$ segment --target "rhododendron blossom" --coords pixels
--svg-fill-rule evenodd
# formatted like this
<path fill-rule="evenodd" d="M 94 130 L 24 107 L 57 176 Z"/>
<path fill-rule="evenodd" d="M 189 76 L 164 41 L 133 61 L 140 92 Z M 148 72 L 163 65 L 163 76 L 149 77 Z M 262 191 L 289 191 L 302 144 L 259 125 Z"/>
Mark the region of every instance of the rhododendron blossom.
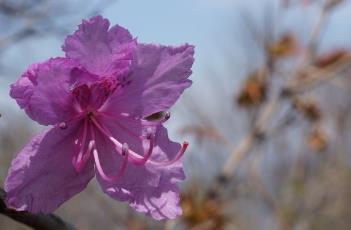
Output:
<path fill-rule="evenodd" d="M 53 127 L 36 136 L 17 154 L 9 170 L 5 185 L 7 205 L 18 210 L 24 210 L 36 213 L 41 212 L 48 213 L 53 211 L 65 201 L 84 189 L 95 174 L 103 191 L 111 197 L 120 201 L 125 201 L 138 212 L 146 213 L 156 219 L 174 218 L 180 214 L 178 182 L 185 179 L 181 159 L 187 147 L 187 143 L 180 144 L 169 140 L 167 131 L 163 124 L 170 117 L 167 111 L 176 101 L 185 89 L 191 85 L 189 78 L 193 61 L 194 47 L 187 44 L 177 47 L 172 47 L 138 43 L 127 30 L 117 25 L 110 28 L 109 21 L 100 16 L 96 16 L 82 23 L 74 34 L 67 37 L 63 46 L 65 57 L 53 58 L 47 61 L 30 66 L 18 81 L 12 85 L 10 94 L 30 118 L 43 125 L 49 125 Z M 146 119 L 153 114 L 157 114 L 159 119 Z"/>

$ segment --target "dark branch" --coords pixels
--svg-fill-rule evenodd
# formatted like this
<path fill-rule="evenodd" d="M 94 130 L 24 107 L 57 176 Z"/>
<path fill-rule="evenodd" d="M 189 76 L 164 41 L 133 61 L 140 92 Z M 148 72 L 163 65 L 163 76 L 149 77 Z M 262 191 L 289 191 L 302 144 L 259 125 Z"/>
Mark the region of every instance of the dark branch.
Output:
<path fill-rule="evenodd" d="M 6 207 L 6 205 L 4 201 L 5 199 L 6 193 L 1 187 L 0 189 L 0 213 L 16 221 L 38 230 L 73 230 L 77 229 L 72 226 L 72 225 L 65 222 L 59 217 L 53 214 L 32 214 L 28 212 L 20 211 L 13 210 Z"/>

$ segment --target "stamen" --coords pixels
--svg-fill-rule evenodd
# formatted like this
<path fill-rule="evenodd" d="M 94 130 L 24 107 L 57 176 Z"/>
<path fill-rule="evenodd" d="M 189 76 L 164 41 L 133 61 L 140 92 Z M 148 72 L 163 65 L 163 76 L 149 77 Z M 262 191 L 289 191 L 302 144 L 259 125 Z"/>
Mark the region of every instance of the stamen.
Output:
<path fill-rule="evenodd" d="M 165 121 L 169 120 L 171 115 L 169 111 L 168 111 L 165 113 L 164 120 Z"/>
<path fill-rule="evenodd" d="M 142 165 L 146 163 L 151 156 L 154 146 L 154 134 L 150 132 L 153 132 L 149 130 L 146 136 L 146 137 L 149 141 L 149 147 L 148 151 L 144 156 L 140 155 L 129 149 L 128 155 L 131 162 L 137 165 Z M 121 143 L 113 137 L 112 138 L 111 132 L 100 124 L 99 123 L 93 116 L 91 119 L 92 121 L 101 132 L 115 145 L 117 152 L 123 153 L 122 148 L 123 147 Z"/>
<path fill-rule="evenodd" d="M 106 174 L 102 168 L 101 165 L 98 152 L 97 153 L 96 147 L 93 151 L 94 158 L 95 162 L 96 169 L 97 169 L 102 179 L 103 179 L 109 182 L 115 182 L 120 178 L 121 178 L 126 170 L 128 162 L 128 146 L 124 145 L 127 149 L 123 149 L 125 150 L 121 153 L 125 155 L 122 165 L 119 170 L 116 176 L 110 176 L 106 175 Z"/>
<path fill-rule="evenodd" d="M 154 133 L 150 127 L 148 127 L 146 131 L 146 139 L 151 140 L 153 137 L 154 139 Z"/>
<path fill-rule="evenodd" d="M 129 154 L 129 148 L 127 143 L 124 143 L 122 146 L 122 155 L 125 156 L 127 154 Z"/>
<path fill-rule="evenodd" d="M 141 156 L 137 154 L 136 153 L 134 154 L 138 155 L 139 159 L 133 158 L 132 158 L 133 163 L 137 165 L 144 165 L 150 158 L 152 154 L 154 147 L 154 140 L 155 142 L 154 134 L 148 131 L 148 133 L 146 137 L 149 141 L 149 147 L 148 151 L 145 155 Z"/>
<path fill-rule="evenodd" d="M 63 122 L 60 122 L 62 123 L 58 123 L 60 124 L 58 125 L 60 129 L 67 129 L 68 125 L 67 127 L 67 123 Z"/>
<path fill-rule="evenodd" d="M 88 149 L 84 154 L 84 150 L 86 143 L 88 128 L 88 120 L 86 119 L 85 118 L 83 128 L 82 139 L 79 151 L 77 156 L 74 156 L 72 160 L 72 163 L 77 172 L 81 172 L 85 164 L 87 157 L 84 158 L 86 158 L 84 161 L 82 156 L 88 154 L 89 157 L 91 151 L 90 147 L 91 143 L 89 143 Z M 90 152 L 89 150 L 90 148 Z"/>
<path fill-rule="evenodd" d="M 179 151 L 173 159 L 168 161 L 163 162 L 159 162 L 151 160 L 150 159 L 151 156 L 154 148 L 155 143 L 155 137 L 154 132 L 150 129 L 148 129 L 147 132 L 146 137 L 149 141 L 150 142 L 148 151 L 145 155 L 140 155 L 129 149 L 127 154 L 129 157 L 130 162 L 136 165 L 143 165 L 147 162 L 157 166 L 163 166 L 163 167 L 171 165 L 175 163 L 180 160 L 180 159 L 184 154 L 188 147 L 189 143 L 187 142 L 183 142 L 181 149 Z M 111 133 L 108 129 L 104 127 L 94 118 L 91 119 L 96 126 L 115 146 L 117 151 L 123 153 L 123 145 L 111 135 Z"/>
<path fill-rule="evenodd" d="M 158 118 L 152 118 L 150 119 L 146 118 L 142 119 L 144 125 L 145 124 L 149 124 L 153 125 L 157 124 L 161 124 L 165 122 L 170 119 L 171 115 L 170 112 L 166 111 L 168 112 L 159 112 L 163 115 Z M 104 116 L 102 117 L 108 118 L 112 120 L 114 120 L 118 119 L 118 115 L 117 117 L 113 115 L 103 112 L 100 111 L 99 115 Z M 123 119 L 127 119 L 131 121 L 135 121 L 140 120 L 140 118 L 134 117 L 129 116 L 128 114 L 123 114 L 123 113 L 119 115 L 123 117 Z M 153 116 L 152 114 L 151 116 Z"/>
<path fill-rule="evenodd" d="M 124 160 L 116 176 L 107 176 L 103 169 L 102 168 L 99 157 L 99 153 L 97 151 L 95 143 L 95 132 L 93 127 L 91 125 L 91 135 L 94 142 L 94 148 L 93 152 L 95 163 L 96 168 L 98 171 L 102 179 L 103 179 L 109 182 L 115 182 L 121 177 L 122 177 L 127 167 L 129 155 L 129 149 L 127 144 L 123 144 L 121 153 L 124 157 Z M 90 119 L 93 121 L 96 119 L 93 117 Z"/>
<path fill-rule="evenodd" d="M 189 143 L 185 141 L 182 146 L 178 153 L 176 155 L 172 160 L 163 162 L 158 162 L 150 160 L 149 161 L 150 163 L 155 165 L 158 166 L 168 166 L 173 164 L 180 160 L 180 159 L 184 154 L 189 145 Z"/>
<path fill-rule="evenodd" d="M 170 119 L 170 112 L 168 111 L 166 112 L 161 112 L 155 113 L 149 116 L 148 116 L 143 119 L 144 123 L 149 124 L 161 124 L 165 122 Z"/>
<path fill-rule="evenodd" d="M 78 158 L 75 156 L 73 157 L 72 162 L 74 166 L 74 168 L 78 171 L 76 172 L 81 172 L 85 165 L 85 164 L 89 158 L 95 144 L 95 142 L 94 141 L 90 141 L 87 151 L 81 156 L 81 153 L 78 157 Z"/>

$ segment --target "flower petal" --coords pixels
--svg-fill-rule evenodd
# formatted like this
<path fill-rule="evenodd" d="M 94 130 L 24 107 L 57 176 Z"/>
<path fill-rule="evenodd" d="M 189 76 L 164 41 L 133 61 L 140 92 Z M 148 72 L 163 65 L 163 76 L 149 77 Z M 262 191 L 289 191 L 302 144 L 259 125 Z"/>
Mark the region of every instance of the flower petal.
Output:
<path fill-rule="evenodd" d="M 17 210 L 22 211 L 26 210 L 35 213 L 41 212 L 48 213 L 53 211 L 64 202 L 85 188 L 94 175 L 94 171 L 92 161 L 89 162 L 81 173 L 77 173 L 72 164 L 72 157 L 74 150 L 74 142 L 77 137 L 78 127 L 77 123 L 64 130 L 57 128 L 53 128 L 41 134 L 34 137 L 18 154 L 13 161 L 8 173 L 5 183 L 5 189 L 7 193 L 6 202 L 8 206 Z"/>
<path fill-rule="evenodd" d="M 42 63 L 30 66 L 29 68 L 18 81 L 11 85 L 11 89 L 10 94 L 12 98 L 16 99 L 17 103 L 25 110 L 29 117 L 41 124 L 46 125 L 55 124 L 59 122 L 66 121 L 76 114 L 73 104 L 73 99 L 69 89 L 70 74 L 76 63 L 71 60 L 64 58 L 54 58 Z"/>
<path fill-rule="evenodd" d="M 78 60 L 83 67 L 93 74 L 105 76 L 115 74 L 118 72 L 124 72 L 129 65 L 130 65 L 135 46 L 135 42 L 129 32 L 125 29 L 117 25 L 109 29 L 110 24 L 108 20 L 103 18 L 100 16 L 96 16 L 87 21 L 83 20 L 82 24 L 78 28 L 78 29 L 74 34 L 67 37 L 62 48 L 66 53 L 67 57 Z"/>
<path fill-rule="evenodd" d="M 150 215 L 156 219 L 172 219 L 181 214 L 181 209 L 179 206 L 179 193 L 176 183 L 185 179 L 184 173 L 182 169 L 182 164 L 179 162 L 175 164 L 164 168 L 147 163 L 145 165 L 137 166 L 129 163 L 124 176 L 117 181 L 112 183 L 104 180 L 97 173 L 97 178 L 104 192 L 113 198 L 122 201 L 127 201 L 136 210 Z M 125 131 L 115 122 L 110 122 L 105 120 L 104 124 L 112 132 L 114 137 L 122 143 L 127 143 L 130 149 L 141 154 L 143 153 L 143 146 L 146 150 L 148 145 L 136 137 L 142 133 L 140 124 L 138 124 L 119 118 L 119 122 L 123 124 L 130 129 L 134 134 Z M 167 131 L 164 127 L 160 127 L 156 135 L 155 146 L 152 159 L 161 161 L 171 159 L 176 155 L 180 148 L 180 144 L 173 142 L 168 139 Z M 97 141 L 97 146 L 100 153 L 100 158 L 101 164 L 108 174 L 112 174 L 117 171 L 124 158 L 116 152 L 112 144 L 100 136 Z"/>
<path fill-rule="evenodd" d="M 134 201 L 130 202 L 130 206 L 139 212 L 144 213 L 151 216 L 156 220 L 169 219 L 174 219 L 178 216 L 182 214 L 182 210 L 180 206 L 180 193 L 177 185 L 170 182 L 171 176 L 163 174 L 160 180 L 159 186 L 154 188 L 150 187 L 143 192 L 138 192 L 135 197 Z"/>
<path fill-rule="evenodd" d="M 185 89 L 189 87 L 192 82 L 188 78 L 192 72 L 191 69 L 194 59 L 194 47 L 188 44 L 178 47 L 173 47 L 150 45 L 144 45 L 142 44 L 137 47 L 136 61 L 132 65 L 132 70 L 130 75 L 124 77 L 123 82 L 128 82 L 121 90 L 117 91 L 106 106 L 106 110 L 112 113 L 125 112 L 133 115 L 137 115 L 145 117 L 154 113 L 167 110 L 173 105 Z"/>

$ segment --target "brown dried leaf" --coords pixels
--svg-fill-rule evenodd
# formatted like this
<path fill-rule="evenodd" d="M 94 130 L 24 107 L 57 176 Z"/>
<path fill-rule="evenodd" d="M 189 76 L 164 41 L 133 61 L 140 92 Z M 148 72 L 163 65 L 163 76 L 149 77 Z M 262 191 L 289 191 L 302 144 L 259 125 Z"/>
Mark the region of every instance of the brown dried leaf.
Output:
<path fill-rule="evenodd" d="M 327 136 L 324 130 L 320 128 L 316 127 L 318 128 L 314 128 L 310 134 L 309 134 L 307 142 L 310 149 L 317 152 L 321 152 L 325 150 L 327 146 Z"/>
<path fill-rule="evenodd" d="M 182 216 L 185 222 L 191 227 L 196 227 L 201 225 L 210 221 L 213 229 L 222 229 L 225 223 L 225 219 L 221 210 L 220 203 L 214 200 L 207 196 L 201 196 L 201 193 L 197 187 L 193 187 L 186 192 L 182 194 L 181 205 L 183 210 L 183 214 Z"/>
<path fill-rule="evenodd" d="M 314 65 L 319 68 L 324 68 L 329 66 L 333 64 L 346 57 L 350 56 L 350 52 L 344 49 L 338 49 L 327 53 L 317 56 L 314 62 Z"/>
<path fill-rule="evenodd" d="M 275 58 L 284 58 L 289 57 L 295 55 L 298 51 L 298 43 L 296 38 L 292 33 L 288 32 L 283 34 L 281 38 L 277 41 L 269 45 L 268 44 L 267 50 L 270 55 Z"/>
<path fill-rule="evenodd" d="M 320 109 L 316 102 L 314 102 L 310 100 L 303 100 L 300 98 L 295 98 L 293 102 L 293 104 L 296 110 L 303 114 L 307 119 L 313 122 L 320 120 L 322 116 L 321 110 Z"/>
<path fill-rule="evenodd" d="M 260 105 L 266 98 L 266 93 L 267 89 L 266 84 L 262 78 L 260 78 L 260 72 L 256 71 L 248 77 L 241 91 L 237 97 L 236 100 L 239 106 L 244 107 L 248 107 Z"/>

